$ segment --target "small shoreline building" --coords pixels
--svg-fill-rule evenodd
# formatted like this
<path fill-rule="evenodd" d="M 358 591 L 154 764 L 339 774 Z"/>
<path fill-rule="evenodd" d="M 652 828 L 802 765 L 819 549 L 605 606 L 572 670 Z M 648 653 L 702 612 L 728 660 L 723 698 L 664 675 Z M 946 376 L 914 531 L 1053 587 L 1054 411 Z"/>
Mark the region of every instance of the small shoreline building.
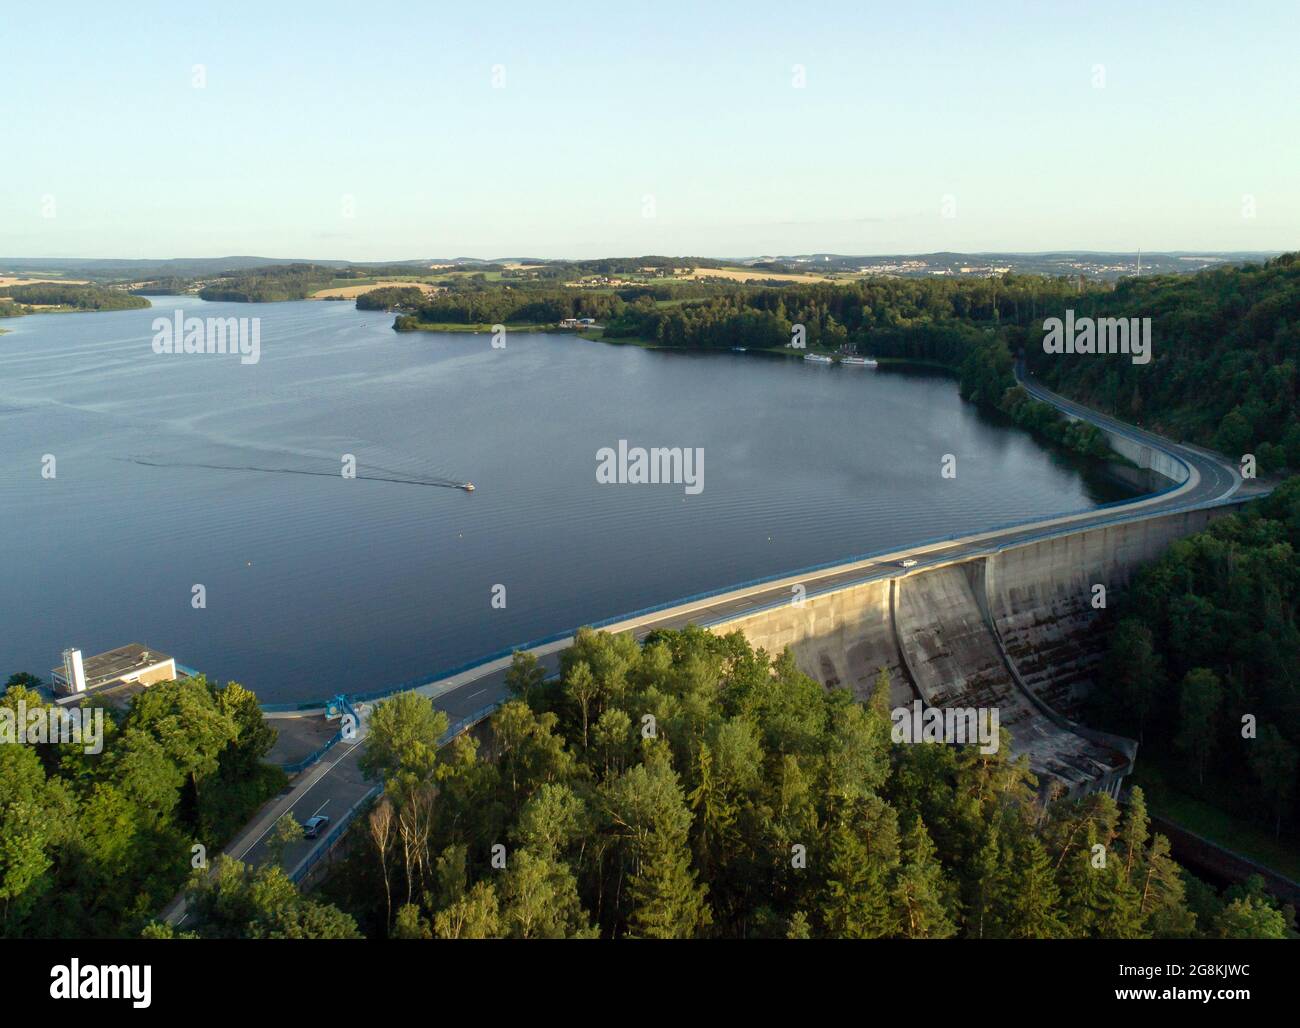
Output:
<path fill-rule="evenodd" d="M 132 643 L 85 659 L 79 649 L 71 648 L 63 651 L 63 665 L 50 670 L 55 696 L 70 697 L 114 686 L 128 685 L 147 686 L 159 682 L 175 680 L 179 675 L 174 657 L 137 643 Z"/>

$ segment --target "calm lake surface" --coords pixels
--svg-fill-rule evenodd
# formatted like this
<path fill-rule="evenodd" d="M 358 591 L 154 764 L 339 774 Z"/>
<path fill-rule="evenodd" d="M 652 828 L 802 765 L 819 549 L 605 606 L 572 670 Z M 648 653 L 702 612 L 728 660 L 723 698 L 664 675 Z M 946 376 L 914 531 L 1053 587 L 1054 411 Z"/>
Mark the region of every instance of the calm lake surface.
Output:
<path fill-rule="evenodd" d="M 135 640 L 219 679 L 240 680 L 266 701 L 284 702 L 373 689 L 436 672 L 511 645 L 686 595 L 908 543 L 1091 506 L 1127 495 L 1094 468 L 1062 459 L 961 401 L 952 378 L 925 372 L 832 368 L 757 355 L 665 353 L 553 335 L 511 333 L 504 349 L 491 349 L 489 335 L 394 333 L 391 314 L 359 312 L 349 303 L 224 304 L 183 297 L 153 297 L 153 310 L 6 319 L 0 352 L 0 678 L 23 669 L 46 679 L 68 645 L 92 654 Z M 180 309 L 201 317 L 261 317 L 261 360 L 248 366 L 226 355 L 158 355 L 151 350 L 152 320 Z M 596 452 L 622 439 L 634 446 L 704 447 L 704 491 L 688 496 L 681 485 L 599 485 Z M 957 479 L 940 478 L 945 453 L 957 455 Z M 344 453 L 356 456 L 357 479 L 340 475 Z M 506 609 L 490 605 L 496 584 L 506 586 Z M 55 478 L 41 477 L 46 453 L 57 459 Z M 196 583 L 206 589 L 206 609 L 191 606 Z M 474 494 L 436 484 L 472 480 Z"/>

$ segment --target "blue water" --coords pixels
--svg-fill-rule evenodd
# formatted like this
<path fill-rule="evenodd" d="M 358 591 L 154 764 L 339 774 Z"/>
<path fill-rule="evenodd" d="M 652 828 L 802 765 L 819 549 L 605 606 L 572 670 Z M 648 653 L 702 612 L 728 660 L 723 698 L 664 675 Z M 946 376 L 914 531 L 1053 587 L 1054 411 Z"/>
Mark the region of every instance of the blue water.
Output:
<path fill-rule="evenodd" d="M 665 353 L 544 334 L 510 334 L 505 349 L 492 349 L 489 335 L 394 333 L 391 315 L 356 311 L 351 303 L 224 304 L 183 297 L 153 297 L 154 310 L 33 316 L 3 321 L 0 349 L 0 679 L 20 669 L 46 677 L 68 645 L 90 654 L 135 641 L 278 702 L 380 688 L 583 623 L 733 583 L 920 540 L 1093 505 L 1122 495 L 1083 465 L 1063 460 L 961 401 L 951 378 L 928 373 L 822 367 L 756 355 Z M 203 317 L 261 317 L 261 360 L 248 366 L 229 355 L 159 355 L 151 349 L 152 320 L 179 309 Z M 688 496 L 681 485 L 598 485 L 595 452 L 621 439 L 635 445 L 704 448 L 704 489 Z M 356 455 L 357 479 L 339 475 L 344 453 Z M 940 478 L 940 461 L 956 454 L 957 479 Z M 40 474 L 46 453 L 57 459 L 53 480 Z M 206 588 L 206 608 L 191 605 L 196 583 Z M 506 609 L 490 604 L 497 584 L 505 586 Z M 437 484 L 474 481 L 474 494 Z"/>

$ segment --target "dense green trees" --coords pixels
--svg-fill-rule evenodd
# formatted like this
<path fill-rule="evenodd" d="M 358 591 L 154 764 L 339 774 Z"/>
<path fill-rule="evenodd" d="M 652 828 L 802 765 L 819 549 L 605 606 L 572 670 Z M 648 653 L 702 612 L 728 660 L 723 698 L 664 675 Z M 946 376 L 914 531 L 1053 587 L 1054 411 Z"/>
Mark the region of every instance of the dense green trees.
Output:
<path fill-rule="evenodd" d="M 606 336 L 636 336 L 666 345 L 702 348 L 787 345 L 793 324 L 804 325 L 808 347 L 834 349 L 847 342 L 877 356 L 932 361 L 960 370 L 964 395 L 975 402 L 1000 408 L 1023 426 L 1079 452 L 1101 455 L 1106 448 L 1094 428 L 1069 423 L 1013 386 L 1011 355 L 1023 352 L 1029 367 L 1059 391 L 1127 419 L 1232 454 L 1255 453 L 1262 471 L 1300 466 L 1300 412 L 1296 412 L 1297 367 L 1300 363 L 1300 255 L 1289 254 L 1256 266 L 1120 280 L 1113 284 L 1016 274 L 980 279 L 868 279 L 850 284 L 771 288 L 735 287 L 723 295 L 670 307 L 630 299 L 622 314 L 611 319 Z M 1138 366 L 1125 357 L 1055 356 L 1042 352 L 1043 319 L 1062 316 L 1070 308 L 1080 317 L 1151 318 L 1154 359 Z"/>
<path fill-rule="evenodd" d="M 406 311 L 417 309 L 426 299 L 426 291 L 418 286 L 390 286 L 369 290 L 356 298 L 356 309 L 361 310 Z"/>
<path fill-rule="evenodd" d="M 1213 521 L 1206 531 L 1175 542 L 1163 557 L 1142 569 L 1118 609 L 1099 688 L 1091 698 L 1090 722 L 1141 738 L 1148 754 L 1168 756 L 1186 770 L 1179 787 L 1294 839 L 1297 831 L 1297 758 L 1300 753 L 1300 691 L 1294 673 L 1300 662 L 1300 629 L 1295 620 L 1300 601 L 1300 479 L 1292 479 L 1244 512 Z M 1216 788 L 1215 782 L 1233 782 L 1232 789 Z"/>
<path fill-rule="evenodd" d="M 103 752 L 89 755 L 78 745 L 0 745 L 0 936 L 85 937 L 135 935 L 185 881 L 191 870 L 195 844 L 212 854 L 285 781 L 282 772 L 261 762 L 274 740 L 251 693 L 232 682 L 222 689 L 199 678 L 153 685 L 136 697 L 124 715 L 106 718 Z M 44 707 L 39 694 L 15 681 L 0 698 L 0 704 L 15 711 L 24 702 L 29 711 Z"/>
<path fill-rule="evenodd" d="M 499 288 L 481 290 L 460 288 L 441 292 L 425 299 L 413 313 L 399 317 L 393 326 L 399 330 L 415 329 L 422 324 L 555 324 L 566 318 L 590 317 L 599 321 L 616 316 L 623 310 L 624 301 L 618 294 L 580 290 Z"/>
<path fill-rule="evenodd" d="M 629 638 L 582 630 L 563 658 L 560 678 L 548 682 L 530 656 L 518 655 L 511 673 L 512 698 L 493 717 L 483 753 L 475 736 L 461 735 L 434 763 L 382 761 L 412 769 L 389 786 L 324 888 L 325 896 L 352 913 L 367 934 L 408 938 L 715 937 L 1143 937 L 1242 932 L 1267 935 L 1288 918 L 1261 892 L 1233 907 L 1201 889 L 1193 912 L 1182 871 L 1170 858 L 1167 839 L 1151 833 L 1140 788 L 1123 813 L 1106 794 L 1038 810 L 1033 777 L 1023 763 L 975 749 L 890 743 L 887 677 L 865 706 L 800 674 L 788 653 L 772 660 L 737 633 L 722 637 L 693 628 L 656 634 L 640 647 Z M 391 738 L 428 737 L 431 704 L 420 696 L 393 709 L 388 728 L 368 742 L 370 762 L 393 750 Z"/>
<path fill-rule="evenodd" d="M 199 297 L 209 301 L 270 302 L 303 299 L 315 292 L 328 287 L 335 278 L 349 277 L 339 269 L 310 264 L 291 264 L 270 266 L 223 274 L 205 284 L 199 291 Z"/>
<path fill-rule="evenodd" d="M 414 692 L 402 692 L 377 705 L 368 722 L 367 739 L 361 762 L 362 769 L 369 775 L 397 781 L 404 786 L 428 780 L 436 760 L 438 740 L 448 725 L 446 714 L 433 708 L 425 698 Z"/>
<path fill-rule="evenodd" d="M 150 302 L 142 296 L 134 295 L 124 290 L 91 284 L 43 282 L 0 288 L 0 317 L 36 312 L 32 307 L 54 307 L 88 311 L 133 309 L 151 307 Z"/>
<path fill-rule="evenodd" d="M 977 279 L 873 277 L 846 284 L 792 285 L 776 287 L 733 286 L 713 298 L 668 308 L 630 301 L 624 317 L 609 326 L 606 335 L 631 335 L 671 345 L 705 348 L 738 345 L 783 345 L 790 342 L 791 325 L 803 324 L 808 347 L 835 348 L 845 342 L 857 343 L 880 356 L 929 360 L 955 366 L 965 357 L 972 339 L 967 330 L 1039 324 L 1046 308 L 1076 294 L 1079 287 L 1072 279 L 1009 274 L 998 277 Z M 772 326 L 771 342 L 764 335 L 750 340 L 736 334 L 745 315 L 762 316 L 752 324 Z M 1093 283 L 1087 289 L 1104 292 L 1109 286 Z"/>
<path fill-rule="evenodd" d="M 223 854 L 217 858 L 210 874 L 196 871 L 187 890 L 186 930 L 180 934 L 162 923 L 151 923 L 142 934 L 154 938 L 340 939 L 361 937 L 354 920 L 331 905 L 303 896 L 279 865 L 271 864 L 255 869 Z"/>
<path fill-rule="evenodd" d="M 1236 458 L 1247 452 L 1255 453 L 1263 471 L 1300 467 L 1300 413 L 1297 409 L 1296 367 L 1300 362 L 1300 254 L 1287 254 L 1259 265 L 1205 271 L 1187 276 L 1164 275 L 1120 280 L 1113 292 L 1092 292 L 1056 306 L 1073 306 L 1079 316 L 1152 318 L 1152 362 L 1136 366 L 1126 359 L 1066 359 L 1043 354 L 1040 333 L 1025 339 L 1028 364 L 1057 390 L 1124 418 L 1217 449 Z"/>

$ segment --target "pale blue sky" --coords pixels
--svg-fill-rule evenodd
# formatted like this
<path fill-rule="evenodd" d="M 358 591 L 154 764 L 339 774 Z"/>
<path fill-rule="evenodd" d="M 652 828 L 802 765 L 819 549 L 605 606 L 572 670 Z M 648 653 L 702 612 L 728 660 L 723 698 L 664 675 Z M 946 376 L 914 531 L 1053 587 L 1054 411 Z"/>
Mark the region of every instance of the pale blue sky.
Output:
<path fill-rule="evenodd" d="M 581 3 L 331 3 L 72 3 L 9 5 L 4 13 L 0 89 L 6 146 L 0 160 L 0 256 L 172 257 L 232 254 L 353 259 L 524 255 L 548 257 L 654 253 L 736 256 L 821 251 L 848 253 L 1053 249 L 1240 250 L 1300 248 L 1300 4 L 1279 2 L 875 2 Z M 206 87 L 192 87 L 193 65 L 206 67 Z M 493 65 L 504 66 L 505 88 L 492 88 Z M 793 88 L 793 66 L 806 68 L 806 87 Z M 943 197 L 952 196 L 956 217 L 943 217 Z M 1094 88 L 1095 65 L 1104 65 L 1104 88 Z M 1253 197 L 1255 217 L 1243 217 L 1244 197 Z"/>

